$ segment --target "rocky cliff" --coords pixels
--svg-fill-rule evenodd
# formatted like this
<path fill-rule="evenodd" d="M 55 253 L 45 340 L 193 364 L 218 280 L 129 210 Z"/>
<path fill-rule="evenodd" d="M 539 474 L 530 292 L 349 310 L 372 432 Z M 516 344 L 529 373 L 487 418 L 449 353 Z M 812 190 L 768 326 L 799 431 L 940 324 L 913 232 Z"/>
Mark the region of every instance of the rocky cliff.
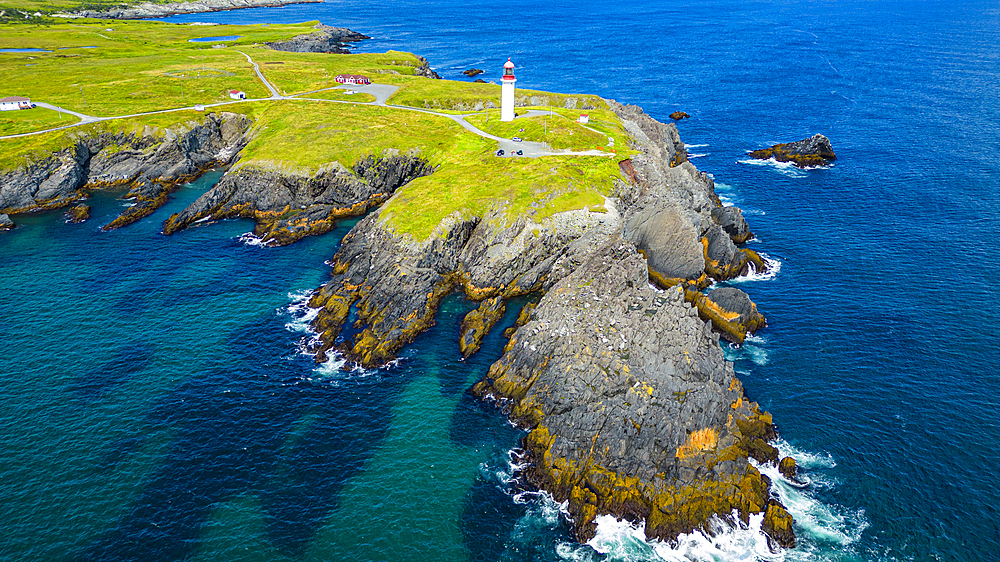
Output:
<path fill-rule="evenodd" d="M 297 36 L 287 40 L 267 43 L 268 47 L 275 50 L 293 52 L 310 52 L 344 54 L 349 54 L 347 43 L 371 38 L 346 28 L 333 27 L 317 23 L 316 27 L 317 31 L 310 34 Z"/>
<path fill-rule="evenodd" d="M 775 543 L 793 545 L 789 514 L 770 496 L 768 480 L 747 461 L 776 462 L 777 451 L 766 442 L 775 436 L 770 417 L 746 398 L 719 346 L 715 322 L 732 324 L 721 332 L 737 338 L 764 323 L 752 302 L 738 289 L 721 289 L 715 300 L 699 291 L 713 281 L 727 279 L 764 264 L 758 256 L 737 246 L 751 235 L 738 209 L 721 207 L 711 179 L 689 163 L 675 127 L 656 122 L 637 108 L 613 104 L 641 154 L 621 164 L 623 177 L 603 212 L 576 211 L 561 213 L 537 223 L 523 217 L 508 225 L 502 209 L 482 217 L 449 216 L 426 241 L 398 235 L 377 209 L 355 226 L 333 259 L 333 278 L 314 293 L 309 304 L 319 310 L 313 323 L 318 361 L 325 360 L 332 349 L 365 366 L 382 365 L 433 323 L 441 298 L 454 289 L 483 304 L 461 323 L 463 353 L 488 331 L 504 299 L 530 293 L 542 294 L 535 308 L 526 308 L 503 354 L 473 392 L 502 399 L 512 418 L 529 430 L 525 445 L 531 460 L 530 481 L 568 503 L 579 539 L 593 536 L 593 519 L 602 512 L 645 522 L 649 536 L 668 538 L 704 525 L 712 515 L 743 518 L 760 512 Z"/>
<path fill-rule="evenodd" d="M 245 166 L 226 174 L 223 179 L 184 210 L 168 218 L 164 225 L 164 233 L 169 235 L 203 219 L 250 218 L 256 222 L 254 233 L 269 245 L 285 245 L 309 235 L 322 234 L 332 229 L 337 219 L 363 214 L 388 199 L 397 188 L 417 177 L 431 173 L 433 169 L 417 155 L 400 155 L 394 151 L 380 155 L 363 157 L 349 169 L 337 162 L 331 163 L 312 176 L 287 173 L 255 165 Z"/>
<path fill-rule="evenodd" d="M 118 188 L 126 190 L 125 197 L 135 203 L 103 229 L 112 229 L 127 225 L 150 214 L 165 202 L 169 192 L 182 183 L 194 179 L 210 168 L 227 164 L 243 145 L 250 123 L 246 117 L 231 113 L 207 114 L 200 123 L 194 121 L 163 130 L 148 128 L 137 132 L 125 133 L 97 132 L 79 134 L 68 147 L 48 157 L 28 164 L 22 168 L 0 174 L 0 213 L 15 214 L 64 207 L 87 197 L 93 189 Z"/>

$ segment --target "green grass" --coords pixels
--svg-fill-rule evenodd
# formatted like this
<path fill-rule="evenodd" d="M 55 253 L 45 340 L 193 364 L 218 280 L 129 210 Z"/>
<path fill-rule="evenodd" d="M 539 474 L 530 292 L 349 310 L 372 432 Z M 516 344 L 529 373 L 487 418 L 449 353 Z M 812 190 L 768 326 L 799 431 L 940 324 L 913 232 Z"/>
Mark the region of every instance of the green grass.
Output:
<path fill-rule="evenodd" d="M 336 162 L 349 167 L 368 154 L 416 153 L 436 167 L 434 174 L 412 181 L 386 203 L 383 216 L 393 230 L 418 239 L 429 237 L 444 218 L 456 212 L 466 217 L 483 216 L 495 209 L 503 221 L 525 216 L 538 221 L 562 211 L 586 208 L 600 209 L 620 174 L 617 161 L 627 156 L 625 131 L 600 97 L 518 90 L 518 101 L 553 111 L 551 115 L 501 123 L 495 109 L 470 118 L 470 122 L 496 135 L 546 142 L 555 149 L 589 150 L 606 144 L 614 136 L 619 153 L 605 156 L 552 156 L 534 159 L 495 157 L 496 143 L 471 133 L 445 117 L 396 108 L 302 100 L 242 102 L 212 109 L 247 114 L 253 121 L 252 137 L 236 166 L 254 166 L 293 174 L 312 175 Z M 7 88 L 0 95 L 22 95 L 94 116 L 116 115 L 227 101 L 229 88 L 243 89 L 252 98 L 269 95 L 237 48 L 251 55 L 278 90 L 291 95 L 331 87 L 339 73 L 366 74 L 375 82 L 400 87 L 389 103 L 450 112 L 465 112 L 499 102 L 499 85 L 429 79 L 413 75 L 421 60 L 409 53 L 337 55 L 272 51 L 256 44 L 311 32 L 313 22 L 292 25 L 203 27 L 155 22 L 75 20 L 57 25 L 11 26 L 0 34 L 0 47 L 35 47 L 51 49 L 51 54 L 0 54 L 0 68 Z M 0 170 L 19 167 L 71 146 L 78 136 L 106 132 L 137 132 L 202 123 L 205 114 L 189 110 L 102 122 L 33 136 L 0 141 Z M 0 116 L 0 131 L 9 133 L 51 127 L 58 114 L 35 109 Z M 191 38 L 214 35 L 243 35 L 236 47 L 218 48 L 186 41 Z M 326 90 L 308 96 L 329 100 L 370 101 L 370 94 L 345 95 L 343 90 Z M 203 69 L 219 69 L 233 76 L 198 78 Z M 573 121 L 584 111 L 592 117 L 587 128 Z"/>
<path fill-rule="evenodd" d="M 73 124 L 80 121 L 76 117 L 40 107 L 28 110 L 8 111 L 0 112 L 0 135 L 16 134 Z"/>
<path fill-rule="evenodd" d="M 0 75 L 4 76 L 1 95 L 21 95 L 93 116 L 112 116 L 226 101 L 229 89 L 242 89 L 251 97 L 266 97 L 270 94 L 252 71 L 252 67 L 236 49 L 246 50 L 253 43 L 287 38 L 312 31 L 312 23 L 276 26 L 197 26 L 138 21 L 110 21 L 75 20 L 71 23 L 48 26 L 8 26 L 0 36 L 0 48 L 41 48 L 51 50 L 47 53 L 0 53 Z M 216 49 L 207 44 L 189 43 L 188 39 L 214 35 L 243 35 L 228 48 Z M 213 69 L 232 75 L 208 77 Z M 92 49 L 79 49 L 85 46 L 97 47 Z"/>

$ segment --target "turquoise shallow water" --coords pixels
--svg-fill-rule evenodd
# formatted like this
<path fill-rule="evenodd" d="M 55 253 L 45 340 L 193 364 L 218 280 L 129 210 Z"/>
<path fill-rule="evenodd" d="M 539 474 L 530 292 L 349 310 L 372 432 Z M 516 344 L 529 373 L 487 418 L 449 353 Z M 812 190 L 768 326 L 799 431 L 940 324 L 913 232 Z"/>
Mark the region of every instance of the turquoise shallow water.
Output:
<path fill-rule="evenodd" d="M 674 548 L 644 543 L 634 530 L 605 520 L 593 546 L 571 544 L 557 507 L 512 485 L 509 452 L 521 435 L 496 412 L 464 394 L 498 354 L 504 341 L 497 334 L 468 362 L 457 361 L 457 321 L 471 305 L 457 296 L 446 301 L 436 327 L 406 350 L 398 366 L 372 373 L 319 369 L 299 353 L 302 294 L 323 282 L 340 237 L 352 226 L 278 250 L 249 245 L 238 239 L 251 225 L 240 221 L 203 225 L 169 238 L 157 234 L 163 219 L 202 193 L 212 177 L 187 187 L 154 216 L 121 231 L 97 232 L 123 205 L 112 193 L 95 196 L 92 222 L 66 226 L 57 212 L 15 219 L 23 227 L 0 236 L 3 323 L 0 353 L 0 557 L 15 560 L 343 560 L 643 560 L 991 560 L 1000 549 L 993 467 L 1000 463 L 1000 408 L 996 405 L 1000 361 L 992 327 L 1000 320 L 992 263 L 998 241 L 1000 118 L 1000 10 L 995 2 L 716 2 L 670 4 L 397 2 L 373 4 L 340 2 L 177 17 L 170 21 L 252 22 L 320 20 L 374 36 L 358 50 L 402 49 L 425 55 L 447 79 L 472 66 L 497 70 L 508 55 L 518 64 L 518 85 L 565 92 L 590 92 L 640 105 L 660 121 L 677 108 L 693 115 L 678 125 L 698 167 L 715 175 L 722 199 L 742 207 L 757 237 L 752 246 L 781 265 L 777 275 L 741 283 L 769 318 L 769 326 L 742 348 L 728 350 L 750 395 L 774 414 L 782 436 L 781 449 L 796 456 L 815 485 L 804 493 L 781 489 L 797 520 L 800 548 L 773 556 L 760 548 L 752 531 L 720 531 L 716 538 L 688 537 Z M 829 135 L 840 158 L 830 169 L 805 171 L 747 161 L 744 151 L 817 133 Z"/>

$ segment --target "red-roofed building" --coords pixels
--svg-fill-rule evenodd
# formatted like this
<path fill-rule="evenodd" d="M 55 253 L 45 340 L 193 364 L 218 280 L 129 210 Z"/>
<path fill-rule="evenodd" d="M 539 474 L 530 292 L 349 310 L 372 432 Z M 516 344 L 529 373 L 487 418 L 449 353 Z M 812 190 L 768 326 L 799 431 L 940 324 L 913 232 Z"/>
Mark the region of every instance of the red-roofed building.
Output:
<path fill-rule="evenodd" d="M 238 100 L 246 99 L 246 95 L 245 92 L 238 90 L 230 90 L 229 95 L 231 99 Z"/>
<path fill-rule="evenodd" d="M 11 96 L 0 99 L 0 110 L 4 111 L 24 109 L 30 109 L 33 107 L 29 98 L 17 96 Z"/>
<path fill-rule="evenodd" d="M 336 82 L 343 84 L 363 85 L 367 85 L 371 83 L 368 77 L 361 75 L 344 74 L 340 74 L 335 77 Z"/>

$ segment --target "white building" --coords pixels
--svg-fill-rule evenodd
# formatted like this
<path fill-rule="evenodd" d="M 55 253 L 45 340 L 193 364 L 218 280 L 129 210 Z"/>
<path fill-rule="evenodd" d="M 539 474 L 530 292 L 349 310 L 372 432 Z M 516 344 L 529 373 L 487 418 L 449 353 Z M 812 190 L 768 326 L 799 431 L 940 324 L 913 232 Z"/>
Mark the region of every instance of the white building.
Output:
<path fill-rule="evenodd" d="M 514 65 L 508 57 L 508 61 L 504 65 L 504 70 L 502 78 L 501 103 L 501 121 L 513 121 L 515 117 L 514 107 L 515 95 L 515 87 L 516 79 L 513 73 Z"/>
<path fill-rule="evenodd" d="M 30 109 L 32 105 L 29 98 L 17 96 L 11 96 L 0 99 L 0 110 L 4 111 L 24 109 Z"/>
<path fill-rule="evenodd" d="M 245 92 L 238 90 L 230 90 L 229 93 L 230 98 L 236 100 L 242 100 L 247 98 Z"/>

